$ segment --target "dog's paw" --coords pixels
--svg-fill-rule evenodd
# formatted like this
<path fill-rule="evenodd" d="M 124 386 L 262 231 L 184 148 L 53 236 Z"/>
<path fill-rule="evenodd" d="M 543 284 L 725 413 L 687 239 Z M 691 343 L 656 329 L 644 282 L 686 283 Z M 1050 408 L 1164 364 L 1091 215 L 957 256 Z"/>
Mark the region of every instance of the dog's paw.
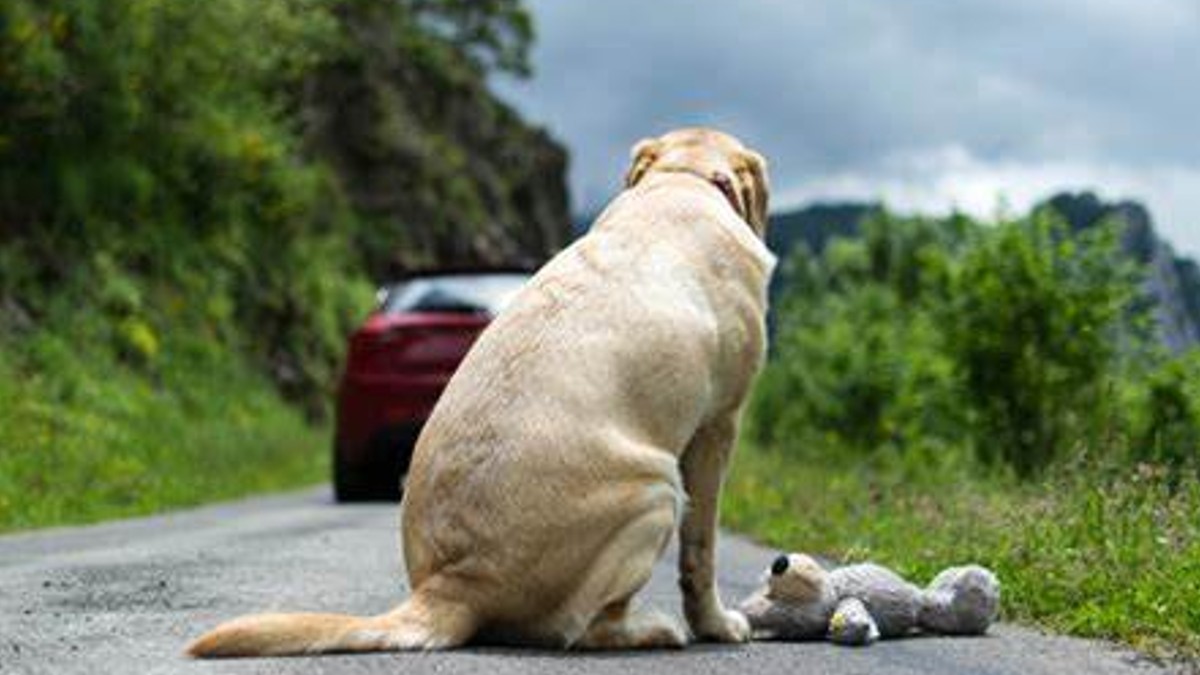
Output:
<path fill-rule="evenodd" d="M 695 637 L 699 641 L 727 643 L 744 643 L 749 641 L 751 636 L 751 628 L 748 620 L 741 612 L 730 610 L 723 610 L 718 614 L 714 615 L 699 626 L 694 626 Z"/>
<path fill-rule="evenodd" d="M 633 646 L 643 648 L 676 649 L 683 648 L 688 643 L 687 634 L 678 621 L 671 617 L 656 613 L 657 616 L 652 615 L 647 620 L 643 621 L 635 638 Z"/>

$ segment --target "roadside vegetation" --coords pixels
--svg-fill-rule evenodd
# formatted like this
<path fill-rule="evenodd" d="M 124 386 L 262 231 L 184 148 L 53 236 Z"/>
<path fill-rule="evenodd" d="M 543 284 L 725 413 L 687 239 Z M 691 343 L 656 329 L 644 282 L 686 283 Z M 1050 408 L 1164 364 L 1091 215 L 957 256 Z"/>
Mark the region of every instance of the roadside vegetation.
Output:
<path fill-rule="evenodd" d="M 0 18 L 0 530 L 91 521 L 325 480 L 330 396 L 348 331 L 369 309 L 374 283 L 415 265 L 480 263 L 483 250 L 536 260 L 567 227 L 562 148 L 492 96 L 485 85 L 490 72 L 524 74 L 532 28 L 518 0 L 480 2 L 368 0 L 213 0 L 200 3 L 165 0 L 8 0 Z"/>
<path fill-rule="evenodd" d="M 284 403 L 266 378 L 229 353 L 192 338 L 166 334 L 150 373 L 132 370 L 108 349 L 99 324 L 76 321 L 70 334 L 42 333 L 17 349 L 0 350 L 0 514 L 0 531 L 77 523 L 158 512 L 171 508 L 327 481 L 328 435 L 322 427 L 307 423 L 301 411 Z"/>
<path fill-rule="evenodd" d="M 945 566 L 972 561 L 994 567 L 1004 585 L 1004 617 L 1078 635 L 1117 639 L 1158 655 L 1200 656 L 1200 487 L 1197 476 L 1200 429 L 1200 354 L 1169 354 L 1159 347 L 1152 312 L 1140 290 L 1141 273 L 1118 249 L 1119 224 L 1073 235 L 1050 209 L 985 225 L 961 216 L 938 220 L 877 215 L 858 240 L 836 240 L 818 256 L 804 249 L 784 265 L 789 284 L 770 361 L 746 417 L 743 444 L 727 490 L 726 522 L 782 549 L 814 551 L 844 561 L 876 560 L 923 581 Z"/>

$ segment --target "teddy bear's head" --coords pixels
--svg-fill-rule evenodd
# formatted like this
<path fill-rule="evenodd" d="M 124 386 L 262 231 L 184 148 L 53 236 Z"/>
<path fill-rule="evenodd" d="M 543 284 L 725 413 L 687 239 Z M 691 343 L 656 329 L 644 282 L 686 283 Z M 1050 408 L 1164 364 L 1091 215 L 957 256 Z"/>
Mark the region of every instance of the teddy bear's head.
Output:
<path fill-rule="evenodd" d="M 809 603 L 821 600 L 828 594 L 829 573 L 808 555 L 793 553 L 779 555 L 773 562 L 767 582 L 767 596 L 773 600 L 794 603 Z"/>
<path fill-rule="evenodd" d="M 739 608 L 746 616 L 757 639 L 817 639 L 825 636 L 829 620 L 833 612 L 836 598 L 829 574 L 812 557 L 794 553 L 777 557 L 767 573 L 763 586 L 744 601 Z"/>

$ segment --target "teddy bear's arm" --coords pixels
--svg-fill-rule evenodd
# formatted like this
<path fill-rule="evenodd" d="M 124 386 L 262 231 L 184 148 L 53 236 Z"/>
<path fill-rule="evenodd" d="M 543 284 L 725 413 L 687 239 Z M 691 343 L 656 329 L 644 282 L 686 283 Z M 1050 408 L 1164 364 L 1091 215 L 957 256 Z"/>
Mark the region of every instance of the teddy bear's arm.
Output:
<path fill-rule="evenodd" d="M 920 590 L 890 569 L 871 563 L 862 563 L 835 569 L 830 576 L 838 598 L 843 599 L 852 597 L 861 600 L 875 622 L 882 637 L 888 638 L 908 635 L 917 625 L 918 613 L 922 605 L 922 595 Z"/>

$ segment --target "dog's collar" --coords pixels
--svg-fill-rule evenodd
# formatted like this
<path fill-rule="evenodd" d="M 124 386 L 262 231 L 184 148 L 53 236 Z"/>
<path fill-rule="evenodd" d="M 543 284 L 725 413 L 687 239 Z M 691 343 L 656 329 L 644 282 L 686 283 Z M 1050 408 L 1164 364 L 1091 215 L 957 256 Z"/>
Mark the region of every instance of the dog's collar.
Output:
<path fill-rule="evenodd" d="M 731 227 L 726 231 L 751 253 L 764 274 L 764 278 L 769 276 L 776 265 L 777 259 L 751 224 L 748 213 L 743 211 L 731 182 L 728 178 L 723 179 L 713 174 L 706 174 L 692 168 L 675 166 L 677 167 L 653 167 L 653 173 L 680 173 L 690 175 L 711 185 L 719 190 L 742 222 L 743 227 Z M 632 187 L 644 181 L 648 176 L 643 175 Z M 603 221 L 605 217 L 602 213 L 597 222 Z"/>
<path fill-rule="evenodd" d="M 741 216 L 744 221 L 749 222 L 749 214 L 743 211 L 743 207 L 729 176 L 718 171 L 714 171 L 708 174 L 689 167 L 655 167 L 656 171 L 662 173 L 683 173 L 692 175 L 716 187 L 725 197 L 735 212 Z"/>

